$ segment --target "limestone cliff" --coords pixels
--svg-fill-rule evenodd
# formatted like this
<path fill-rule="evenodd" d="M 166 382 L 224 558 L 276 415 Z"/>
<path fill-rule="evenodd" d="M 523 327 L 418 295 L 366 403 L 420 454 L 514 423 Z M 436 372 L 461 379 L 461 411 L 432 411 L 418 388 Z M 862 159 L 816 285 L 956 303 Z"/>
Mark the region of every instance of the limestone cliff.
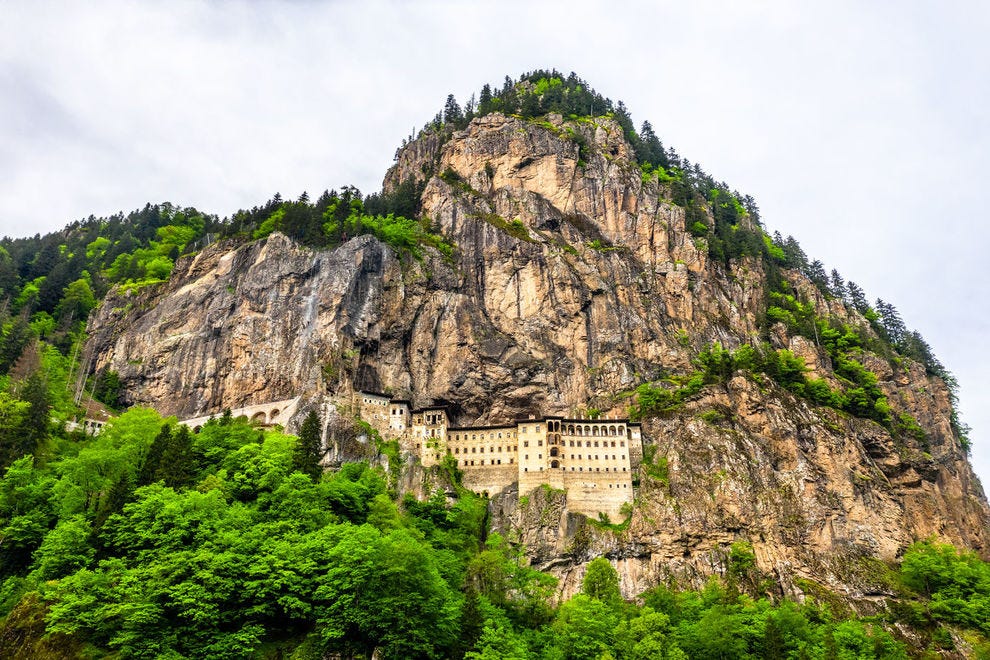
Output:
<path fill-rule="evenodd" d="M 450 261 L 431 251 L 420 263 L 365 235 L 326 253 L 298 246 L 280 234 L 246 244 L 217 244 L 179 262 L 169 282 L 156 290 L 108 298 L 89 328 L 96 367 L 118 371 L 130 400 L 184 417 L 302 394 L 312 400 L 325 395 L 344 401 L 357 389 L 383 391 L 419 404 L 447 403 L 458 423 L 497 422 L 532 414 L 574 415 L 591 408 L 622 415 L 630 401 L 620 395 L 668 373 L 687 373 L 698 350 L 716 340 L 729 348 L 757 340 L 767 293 L 763 269 L 755 259 L 736 259 L 729 268 L 708 258 L 707 244 L 685 228 L 685 210 L 669 201 L 663 184 L 644 181 L 619 127 L 608 119 L 527 121 L 491 113 L 444 140 L 432 134 L 406 146 L 385 179 L 385 190 L 430 171 L 422 197 L 422 212 L 457 249 Z M 804 576 L 856 595 L 877 591 L 857 562 L 862 557 L 894 558 L 910 541 L 931 536 L 990 553 L 990 508 L 950 425 L 950 398 L 944 383 L 908 360 L 895 370 L 885 358 L 868 357 L 893 408 L 911 414 L 928 434 L 925 442 L 895 437 L 877 424 L 809 404 L 772 384 L 737 376 L 723 386 L 710 386 L 677 412 L 646 422 L 643 440 L 667 466 L 642 471 L 636 507 L 625 529 L 597 527 L 567 513 L 555 493 L 538 491 L 522 505 L 510 488 L 492 501 L 493 526 L 524 542 L 535 563 L 564 577 L 565 591 L 579 583 L 585 561 L 601 553 L 616 561 L 627 596 L 672 576 L 694 582 L 722 569 L 725 548 L 735 540 L 751 541 L 761 568 L 788 591 Z M 818 376 L 835 383 L 825 351 L 779 324 L 770 332 L 774 345 L 801 355 Z M 823 317 L 832 316 L 872 333 L 860 315 L 822 296 L 799 272 L 786 273 Z"/>

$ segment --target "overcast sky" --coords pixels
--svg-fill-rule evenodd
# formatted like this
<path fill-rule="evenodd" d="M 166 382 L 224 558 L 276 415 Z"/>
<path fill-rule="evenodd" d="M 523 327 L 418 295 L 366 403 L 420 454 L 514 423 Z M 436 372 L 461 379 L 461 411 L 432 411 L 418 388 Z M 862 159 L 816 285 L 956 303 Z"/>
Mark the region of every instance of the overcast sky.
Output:
<path fill-rule="evenodd" d="M 796 236 L 807 252 L 897 307 L 909 325 L 920 330 L 961 383 L 962 417 L 973 427 L 973 460 L 986 483 L 990 477 L 990 434 L 987 259 L 990 235 L 983 205 L 990 168 L 990 3 L 980 2 L 560 2 L 140 2 L 116 3 L 0 2 L 0 234 L 18 236 L 49 231 L 75 219 L 110 214 L 165 200 L 225 216 L 264 201 L 277 191 L 287 198 L 353 183 L 367 193 L 377 189 L 401 139 L 433 117 L 451 91 L 462 101 L 484 84 L 540 67 L 576 72 L 607 97 L 624 100 L 637 123 L 648 118 L 665 144 L 758 201 L 767 228 Z"/>

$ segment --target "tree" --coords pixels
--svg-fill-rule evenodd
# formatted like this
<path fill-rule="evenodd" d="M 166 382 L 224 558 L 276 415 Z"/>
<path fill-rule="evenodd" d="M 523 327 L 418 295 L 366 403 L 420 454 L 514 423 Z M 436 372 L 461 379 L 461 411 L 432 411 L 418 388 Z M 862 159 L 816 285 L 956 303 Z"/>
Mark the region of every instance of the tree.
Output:
<path fill-rule="evenodd" d="M 191 435 L 188 426 L 180 425 L 175 432 L 171 434 L 163 452 L 156 476 L 156 480 L 162 480 L 167 487 L 178 488 L 190 485 L 196 473 L 196 459 L 193 451 Z"/>
<path fill-rule="evenodd" d="M 28 405 L 22 432 L 26 442 L 25 447 L 25 453 L 33 453 L 49 436 L 52 424 L 51 417 L 51 401 L 47 379 L 43 370 L 38 368 L 27 378 L 21 393 L 21 397 Z"/>
<path fill-rule="evenodd" d="M 590 562 L 582 582 L 582 593 L 590 597 L 611 605 L 615 605 L 622 602 L 619 586 L 618 573 L 608 560 L 603 557 L 598 557 Z"/>
<path fill-rule="evenodd" d="M 462 111 L 453 94 L 449 94 L 447 98 L 443 112 L 443 122 L 447 124 L 458 125 L 463 122 L 464 116 Z"/>
<path fill-rule="evenodd" d="M 490 85 L 486 83 L 483 87 L 480 94 L 478 108 L 477 112 L 478 116 L 483 116 L 490 113 L 493 109 L 493 99 Z"/>
<path fill-rule="evenodd" d="M 436 555 L 407 531 L 399 530 L 384 536 L 370 525 L 343 527 L 338 533 L 341 539 L 327 549 L 325 563 L 327 569 L 315 594 L 317 600 L 316 615 L 326 650 L 347 654 L 362 653 L 370 658 L 377 648 L 384 659 L 441 656 L 453 642 L 458 618 L 459 599 L 439 574 Z"/>
<path fill-rule="evenodd" d="M 171 425 L 164 424 L 152 442 L 145 455 L 138 474 L 137 485 L 142 486 L 154 483 L 159 477 L 159 470 L 162 460 L 167 448 L 171 442 Z"/>
<path fill-rule="evenodd" d="M 831 290 L 832 295 L 840 299 L 845 299 L 846 290 L 847 291 L 844 280 L 836 268 L 831 270 L 830 277 Z"/>
<path fill-rule="evenodd" d="M 863 315 L 870 307 L 863 289 L 854 282 L 850 280 L 847 283 L 848 296 L 850 304 L 858 311 Z"/>
<path fill-rule="evenodd" d="M 561 606 L 552 627 L 554 635 L 554 645 L 561 658 L 577 660 L 587 658 L 597 658 L 613 646 L 614 631 L 618 623 L 618 618 L 610 606 L 598 600 L 581 593 L 576 595 Z"/>
<path fill-rule="evenodd" d="M 899 345 L 904 339 L 907 333 L 907 329 L 899 313 L 894 306 L 878 298 L 876 302 L 876 310 L 880 318 L 880 322 L 888 340 L 895 346 Z"/>
<path fill-rule="evenodd" d="M 315 411 L 311 411 L 304 420 L 301 427 L 298 442 L 293 457 L 293 464 L 294 468 L 310 476 L 314 481 L 319 479 L 322 473 L 321 461 L 323 456 L 321 430 L 322 424 L 319 416 Z"/>
<path fill-rule="evenodd" d="M 56 308 L 56 316 L 64 322 L 71 320 L 78 321 L 85 321 L 91 310 L 96 307 L 97 302 L 88 278 L 80 278 L 70 283 L 65 289 L 61 300 Z"/>

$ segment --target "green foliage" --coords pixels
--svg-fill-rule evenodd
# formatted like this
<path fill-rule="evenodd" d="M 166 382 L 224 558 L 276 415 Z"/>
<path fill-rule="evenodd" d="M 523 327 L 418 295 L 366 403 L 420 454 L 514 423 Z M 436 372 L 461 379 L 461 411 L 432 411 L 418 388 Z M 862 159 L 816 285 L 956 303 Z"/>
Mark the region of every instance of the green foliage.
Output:
<path fill-rule="evenodd" d="M 664 414 L 675 410 L 690 398 L 698 394 L 703 388 L 705 384 L 704 374 L 700 371 L 688 376 L 677 378 L 671 378 L 666 381 L 674 387 L 669 388 L 661 384 L 653 385 L 646 382 L 635 389 L 636 401 L 630 409 L 631 418 L 638 420 L 651 416 Z"/>
<path fill-rule="evenodd" d="M 985 635 L 990 636 L 990 565 L 971 552 L 960 552 L 951 546 L 922 541 L 911 546 L 902 560 L 900 575 L 903 583 L 926 599 L 923 603 L 931 617 L 937 620 L 981 631 Z"/>
<path fill-rule="evenodd" d="M 424 502 L 408 496 L 398 505 L 390 498 L 384 473 L 365 464 L 348 464 L 316 481 L 293 467 L 299 440 L 228 418 L 213 420 L 187 442 L 182 427 L 139 408 L 117 417 L 104 433 L 39 468 L 30 456 L 15 461 L 0 481 L 0 559 L 5 625 L 23 631 L 23 644 L 42 649 L 42 636 L 124 657 L 240 657 L 256 655 L 273 643 L 308 653 L 371 657 L 563 658 L 812 657 L 904 658 L 904 649 L 878 624 L 837 617 L 815 603 L 820 591 L 804 605 L 743 597 L 735 585 L 751 588 L 759 575 L 752 546 L 740 541 L 728 548 L 725 583 L 713 582 L 700 592 L 656 588 L 643 595 L 644 607 L 622 602 L 616 570 L 603 557 L 590 562 L 579 594 L 555 607 L 556 579 L 529 567 L 523 548 L 487 531 L 487 500 L 464 491 L 452 500 L 441 489 Z M 917 594 L 893 615 L 922 622 L 935 620 L 985 634 L 988 568 L 972 554 L 930 544 L 917 544 L 906 553 L 900 580 Z M 646 446 L 644 465 L 663 470 L 652 445 Z M 192 455 L 194 470 L 169 471 Z M 150 473 L 156 481 L 133 488 L 142 473 Z M 30 614 L 40 601 L 46 604 L 41 614 Z"/>
<path fill-rule="evenodd" d="M 618 573 L 608 560 L 603 557 L 597 557 L 588 564 L 585 575 L 582 581 L 581 592 L 589 597 L 613 606 L 618 606 L 622 601 L 619 586 Z"/>
<path fill-rule="evenodd" d="M 316 411 L 310 411 L 306 417 L 300 429 L 298 444 L 293 455 L 293 463 L 295 468 L 301 472 L 308 475 L 314 480 L 318 480 L 322 473 L 320 462 L 323 456 L 322 445 L 322 426 L 320 418 Z"/>

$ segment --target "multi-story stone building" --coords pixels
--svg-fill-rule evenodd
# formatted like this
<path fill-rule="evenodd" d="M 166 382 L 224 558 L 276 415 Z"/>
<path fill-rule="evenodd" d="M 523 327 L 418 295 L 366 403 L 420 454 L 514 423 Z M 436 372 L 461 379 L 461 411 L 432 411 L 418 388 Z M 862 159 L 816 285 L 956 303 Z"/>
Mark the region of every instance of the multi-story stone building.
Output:
<path fill-rule="evenodd" d="M 417 457 L 424 466 L 437 465 L 449 454 L 463 473 L 463 485 L 473 491 L 493 494 L 517 482 L 521 496 L 544 484 L 567 491 L 567 509 L 593 516 L 604 512 L 613 518 L 619 515 L 623 504 L 633 500 L 632 472 L 642 453 L 641 426 L 626 419 L 571 419 L 555 416 L 515 421 L 501 425 L 466 427 L 452 426 L 446 409 L 440 406 L 411 410 L 408 401 L 388 399 L 385 395 L 358 392 L 360 415 L 384 436 L 398 438 L 402 450 Z"/>

